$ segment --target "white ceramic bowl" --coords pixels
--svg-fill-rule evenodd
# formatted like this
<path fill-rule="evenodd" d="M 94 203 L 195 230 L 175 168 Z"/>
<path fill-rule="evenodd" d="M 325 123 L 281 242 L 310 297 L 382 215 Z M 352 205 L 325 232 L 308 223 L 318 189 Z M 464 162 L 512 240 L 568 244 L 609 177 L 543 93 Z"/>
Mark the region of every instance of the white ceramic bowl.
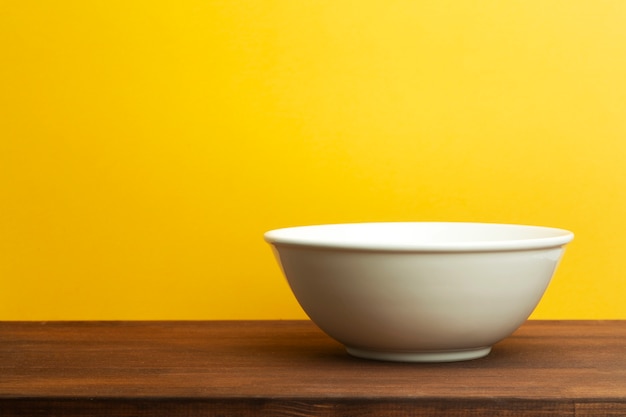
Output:
<path fill-rule="evenodd" d="M 487 356 L 493 344 L 509 336 L 529 317 L 543 295 L 564 252 L 564 245 L 573 240 L 573 234 L 566 230 L 534 226 L 475 223 L 416 223 L 362 223 L 295 227 L 270 231 L 265 234 L 266 241 L 271 244 L 294 295 L 311 320 L 330 336 L 345 345 L 350 354 L 358 357 L 382 360 L 425 362 L 466 360 Z"/>

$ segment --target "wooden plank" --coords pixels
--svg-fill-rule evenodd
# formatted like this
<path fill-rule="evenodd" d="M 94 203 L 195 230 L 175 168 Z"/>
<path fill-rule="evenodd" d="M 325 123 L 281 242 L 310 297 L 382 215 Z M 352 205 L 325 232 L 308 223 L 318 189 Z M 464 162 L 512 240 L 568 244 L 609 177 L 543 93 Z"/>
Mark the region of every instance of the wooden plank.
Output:
<path fill-rule="evenodd" d="M 3 400 L 0 404 L 0 412 L 3 417 L 67 416 L 120 417 L 224 416 L 289 417 L 343 417 L 347 416 L 370 417 L 392 416 L 397 417 L 478 417 L 487 416 L 528 417 L 574 416 L 572 404 L 564 402 L 531 401 L 519 400 L 450 400 L 442 400 L 368 399 L 353 400 L 337 399 L 305 399 L 301 400 L 263 399 L 244 398 L 223 400 L 182 399 L 92 399 L 66 399 Z"/>
<path fill-rule="evenodd" d="M 626 416 L 626 401 L 619 402 L 611 401 L 605 402 L 602 401 L 598 402 L 588 402 L 575 404 L 575 417 L 622 417 Z M 624 393 L 625 397 L 626 393 Z"/>
<path fill-rule="evenodd" d="M 488 357 L 472 361 L 443 364 L 414 364 L 368 361 L 347 356 L 342 346 L 330 339 L 308 321 L 248 321 L 192 322 L 0 322 L 0 416 L 54 415 L 55 410 L 64 415 L 199 415 L 272 415 L 327 416 L 346 415 L 479 416 L 483 415 L 530 416 L 566 416 L 625 415 L 626 388 L 626 321 L 532 321 L 525 324 L 511 337 L 496 345 Z"/>

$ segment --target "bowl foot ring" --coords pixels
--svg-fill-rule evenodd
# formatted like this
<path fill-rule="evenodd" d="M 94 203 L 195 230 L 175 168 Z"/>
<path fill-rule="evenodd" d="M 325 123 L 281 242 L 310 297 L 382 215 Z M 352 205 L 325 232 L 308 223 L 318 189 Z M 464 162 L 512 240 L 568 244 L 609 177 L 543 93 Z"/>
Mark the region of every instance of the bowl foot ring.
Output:
<path fill-rule="evenodd" d="M 403 362 L 426 362 L 430 363 L 437 362 L 450 362 L 470 360 L 485 357 L 491 352 L 491 346 L 478 348 L 461 350 L 423 351 L 425 352 L 392 352 L 376 351 L 347 347 L 346 350 L 350 355 L 361 358 L 384 361 Z"/>

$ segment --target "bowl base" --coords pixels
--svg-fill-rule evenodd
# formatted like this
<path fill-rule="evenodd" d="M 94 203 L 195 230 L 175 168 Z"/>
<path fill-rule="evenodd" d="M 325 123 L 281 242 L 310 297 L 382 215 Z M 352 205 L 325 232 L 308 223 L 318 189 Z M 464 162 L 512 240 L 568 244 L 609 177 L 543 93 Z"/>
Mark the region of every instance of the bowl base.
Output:
<path fill-rule="evenodd" d="M 491 352 L 491 346 L 472 349 L 458 350 L 427 351 L 421 352 L 395 352 L 375 351 L 346 347 L 346 351 L 351 355 L 356 357 L 383 361 L 404 362 L 450 362 L 470 360 L 485 357 Z"/>

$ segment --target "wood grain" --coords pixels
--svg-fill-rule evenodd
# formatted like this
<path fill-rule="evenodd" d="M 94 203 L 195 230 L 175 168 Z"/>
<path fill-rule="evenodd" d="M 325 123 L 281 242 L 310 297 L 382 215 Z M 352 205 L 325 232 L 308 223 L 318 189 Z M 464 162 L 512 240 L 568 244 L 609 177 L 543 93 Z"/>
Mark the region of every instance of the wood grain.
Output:
<path fill-rule="evenodd" d="M 0 416 L 179 416 L 453 416 L 626 416 L 626 321 L 529 321 L 513 335 L 496 345 L 488 357 L 471 361 L 443 364 L 414 364 L 371 361 L 349 357 L 342 346 L 330 339 L 308 321 L 190 321 L 186 322 L 0 322 Z"/>

